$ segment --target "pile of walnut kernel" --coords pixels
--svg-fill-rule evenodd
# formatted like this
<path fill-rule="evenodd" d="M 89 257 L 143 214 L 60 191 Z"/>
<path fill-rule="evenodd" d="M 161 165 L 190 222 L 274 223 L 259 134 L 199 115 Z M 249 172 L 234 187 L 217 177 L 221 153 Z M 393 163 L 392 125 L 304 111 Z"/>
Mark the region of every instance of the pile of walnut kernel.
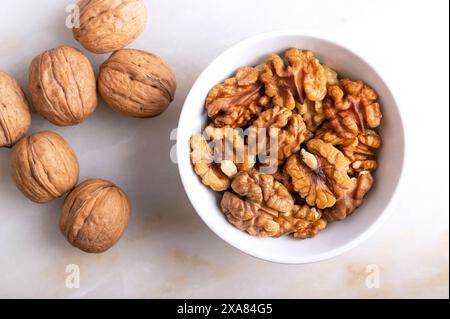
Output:
<path fill-rule="evenodd" d="M 220 204 L 221 209 L 228 221 L 239 229 L 255 236 L 276 237 L 291 234 L 295 237 L 303 239 L 315 236 L 326 227 L 329 222 L 344 219 L 360 206 L 373 183 L 372 173 L 377 167 L 375 152 L 381 145 L 381 138 L 374 129 L 379 126 L 382 116 L 376 92 L 362 82 L 339 78 L 335 71 L 319 62 L 312 52 L 291 48 L 285 52 L 283 57 L 273 54 L 262 64 L 255 67 L 242 67 L 234 76 L 213 87 L 208 94 L 205 107 L 210 121 L 203 134 L 197 134 L 191 137 L 191 159 L 196 173 L 204 184 L 217 192 L 223 192 Z M 263 170 L 267 163 L 260 161 L 259 148 L 251 145 L 240 129 L 261 129 L 271 129 L 277 136 L 278 149 L 276 154 L 277 169 L 269 173 Z M 227 148 L 223 146 L 231 143 L 232 156 L 223 156 Z M 217 153 L 217 141 L 223 145 Z M 246 155 L 238 159 L 238 151 Z M 216 143 L 211 144 L 208 139 Z"/>

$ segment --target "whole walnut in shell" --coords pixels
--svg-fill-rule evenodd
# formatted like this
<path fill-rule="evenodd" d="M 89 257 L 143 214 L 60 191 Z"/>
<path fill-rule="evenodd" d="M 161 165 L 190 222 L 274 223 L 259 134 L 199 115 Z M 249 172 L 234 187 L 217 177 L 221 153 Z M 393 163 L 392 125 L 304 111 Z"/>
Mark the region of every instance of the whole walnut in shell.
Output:
<path fill-rule="evenodd" d="M 47 131 L 42 131 L 22 139 L 15 145 L 11 154 L 11 171 L 13 179 L 18 187 L 26 197 L 35 202 L 40 203 L 45 203 L 61 196 L 72 189 L 76 185 L 79 175 L 79 164 L 76 155 L 71 147 L 62 137 L 55 133 Z"/>
<path fill-rule="evenodd" d="M 138 50 L 125 49 L 116 52 L 106 61 L 101 65 L 98 83 L 98 87 L 100 95 L 111 108 L 116 111 L 132 117 L 145 118 L 157 116 L 166 110 L 170 103 L 173 101 L 176 89 L 176 79 L 174 74 L 169 65 L 160 58 L 154 54 Z"/>
<path fill-rule="evenodd" d="M 82 0 L 78 2 L 79 12 L 79 27 L 73 28 L 73 33 L 76 40 L 80 42 L 83 47 L 92 52 L 97 53 L 106 53 L 116 51 L 125 47 L 135 40 L 144 30 L 147 22 L 147 11 L 143 0 Z"/>
<path fill-rule="evenodd" d="M 7 74 L 0 71 L 0 147 L 7 146 L 5 147 L 10 147 L 16 143 L 28 130 L 31 124 L 31 117 L 28 103 L 21 88 L 16 80 Z"/>
<path fill-rule="evenodd" d="M 45 52 L 36 57 L 31 63 L 29 73 L 29 88 L 36 111 L 53 124 L 60 126 L 68 126 L 78 124 L 83 121 L 95 111 L 97 104 L 96 81 L 93 69 L 88 59 L 78 50 L 68 46 L 63 46 Z"/>
<path fill-rule="evenodd" d="M 100 253 L 105 251 L 112 247 L 120 238 L 126 229 L 130 218 L 131 207 L 128 196 L 118 187 L 109 181 L 98 179 L 90 179 L 77 186 L 66 198 L 62 207 L 62 212 L 60 218 L 60 229 L 62 233 L 72 245 L 88 253 Z"/>

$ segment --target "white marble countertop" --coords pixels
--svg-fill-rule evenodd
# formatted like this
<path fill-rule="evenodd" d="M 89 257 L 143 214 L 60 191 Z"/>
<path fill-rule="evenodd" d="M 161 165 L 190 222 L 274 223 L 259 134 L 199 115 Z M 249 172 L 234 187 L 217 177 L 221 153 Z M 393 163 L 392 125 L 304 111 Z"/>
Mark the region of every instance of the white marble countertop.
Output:
<path fill-rule="evenodd" d="M 175 68 L 179 84 L 176 100 L 167 112 L 155 119 L 140 120 L 121 117 L 102 104 L 89 120 L 77 127 L 56 128 L 34 114 L 32 131 L 52 129 L 64 136 L 76 150 L 81 164 L 81 179 L 99 177 L 113 180 L 130 194 L 133 205 L 132 221 L 124 237 L 112 250 L 100 255 L 84 254 L 68 244 L 58 230 L 60 200 L 46 205 L 37 205 L 25 199 L 14 186 L 8 171 L 9 149 L 0 149 L 0 297 L 88 298 L 101 297 L 169 298 L 212 297 L 276 297 L 298 298 L 321 297 L 449 297 L 449 147 L 449 78 L 448 1 L 368 1 L 230 0 L 226 1 L 184 0 L 158 1 L 148 1 L 149 23 L 145 32 L 131 47 L 157 52 Z M 370 239 L 348 253 L 328 261 L 305 265 L 278 265 L 250 257 L 229 246 L 208 230 L 190 205 L 181 185 L 176 165 L 170 161 L 169 152 L 174 143 L 169 137 L 170 131 L 175 128 L 184 99 L 197 76 L 212 59 L 235 42 L 257 33 L 286 28 L 304 28 L 319 31 L 355 48 L 385 74 L 404 114 L 409 148 L 405 186 L 393 217 Z M 0 2 L 0 69 L 14 76 L 26 87 L 28 66 L 34 56 L 45 50 L 65 43 L 79 47 L 65 26 L 65 8 L 70 1 L 36 0 L 16 0 Z M 66 267 L 71 264 L 79 265 L 80 288 L 66 288 Z M 369 264 L 379 268 L 380 282 L 378 289 L 366 286 Z M 107 56 L 89 55 L 96 68 Z"/>

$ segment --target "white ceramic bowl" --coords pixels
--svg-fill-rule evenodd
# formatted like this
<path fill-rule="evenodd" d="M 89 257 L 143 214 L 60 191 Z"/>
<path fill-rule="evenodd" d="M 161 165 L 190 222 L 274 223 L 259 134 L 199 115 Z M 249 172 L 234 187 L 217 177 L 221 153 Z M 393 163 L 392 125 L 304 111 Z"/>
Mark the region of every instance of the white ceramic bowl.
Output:
<path fill-rule="evenodd" d="M 296 30 L 289 30 L 259 35 L 245 40 L 235 45 L 214 60 L 199 77 L 193 86 L 184 104 L 179 121 L 177 141 L 177 155 L 180 174 L 187 195 L 199 215 L 212 231 L 228 243 L 246 253 L 270 261 L 284 263 L 305 263 L 319 261 L 336 256 L 356 246 L 371 235 L 375 230 L 389 215 L 388 207 L 391 203 L 399 183 L 403 166 L 405 148 L 404 133 L 400 112 L 392 94 L 380 75 L 365 61 L 351 50 L 324 38 L 308 35 Z M 363 80 L 378 92 L 383 114 L 382 124 L 380 131 L 384 143 L 378 155 L 379 167 L 375 174 L 375 184 L 362 205 L 356 212 L 344 221 L 332 223 L 317 237 L 305 240 L 294 239 L 289 236 L 274 239 L 253 237 L 237 229 L 226 221 L 219 207 L 220 195 L 203 185 L 194 172 L 189 157 L 190 152 L 189 139 L 193 134 L 201 132 L 207 120 L 204 104 L 208 91 L 215 85 L 233 74 L 239 67 L 255 65 L 261 62 L 271 53 L 281 53 L 291 47 L 312 50 L 321 62 L 338 71 L 341 76 Z"/>

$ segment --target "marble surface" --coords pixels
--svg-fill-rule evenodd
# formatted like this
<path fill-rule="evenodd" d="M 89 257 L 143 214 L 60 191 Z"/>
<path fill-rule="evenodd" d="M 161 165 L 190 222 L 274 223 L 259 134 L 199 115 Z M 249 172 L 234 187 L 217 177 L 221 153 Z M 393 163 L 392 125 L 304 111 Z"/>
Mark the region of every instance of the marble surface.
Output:
<path fill-rule="evenodd" d="M 81 179 L 96 177 L 111 179 L 129 192 L 134 207 L 130 228 L 117 246 L 102 255 L 89 255 L 72 248 L 57 230 L 61 200 L 45 205 L 37 205 L 25 199 L 14 186 L 9 176 L 8 165 L 9 149 L 0 149 L 0 297 L 57 298 L 162 298 L 227 297 L 236 298 L 259 297 L 307 298 L 316 297 L 364 298 L 449 297 L 449 174 L 448 7 L 448 1 L 306 1 L 292 0 L 260 1 L 148 0 L 149 23 L 145 32 L 131 47 L 157 52 L 175 68 L 179 84 L 176 100 L 167 112 L 155 119 L 139 120 L 119 116 L 102 104 L 91 118 L 79 126 L 61 129 L 53 126 L 34 114 L 32 131 L 52 129 L 64 136 L 74 146 L 81 164 Z M 212 59 L 235 42 L 257 33 L 286 28 L 304 28 L 318 31 L 353 47 L 384 73 L 402 109 L 407 132 L 408 149 L 405 184 L 393 216 L 373 237 L 348 253 L 328 261 L 305 265 L 278 265 L 250 257 L 229 246 L 208 230 L 190 205 L 181 185 L 176 165 L 169 160 L 174 141 L 170 139 L 170 132 L 176 125 L 183 101 L 197 76 Z M 65 26 L 65 8 L 70 1 L 36 0 L 17 0 L 0 2 L 0 69 L 14 76 L 26 87 L 28 65 L 34 56 L 45 50 L 65 43 L 79 47 Z M 80 271 L 80 288 L 68 288 L 66 266 L 76 264 Z M 107 56 L 89 54 L 96 68 Z M 370 285 L 374 267 L 379 277 L 379 285 Z"/>

